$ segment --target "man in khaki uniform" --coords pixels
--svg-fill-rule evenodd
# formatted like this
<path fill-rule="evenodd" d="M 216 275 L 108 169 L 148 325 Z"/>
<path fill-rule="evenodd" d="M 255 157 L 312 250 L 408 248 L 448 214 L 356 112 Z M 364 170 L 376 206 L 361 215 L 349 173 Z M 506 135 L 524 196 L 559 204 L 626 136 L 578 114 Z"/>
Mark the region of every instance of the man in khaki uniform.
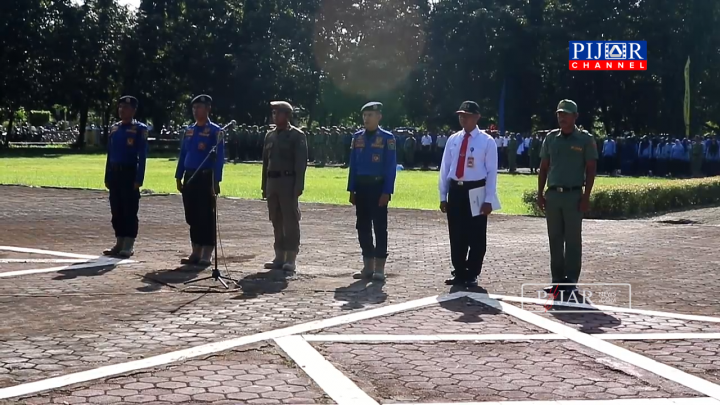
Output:
<path fill-rule="evenodd" d="M 308 156 L 306 137 L 302 131 L 290 124 L 293 108 L 288 102 L 282 101 L 271 102 L 273 120 L 276 127 L 265 135 L 262 159 L 263 163 L 262 176 L 262 194 L 267 200 L 270 221 L 273 225 L 275 241 L 274 245 L 275 257 L 272 261 L 265 263 L 265 269 L 282 269 L 292 272 L 296 269 L 295 263 L 300 243 L 300 222 L 299 197 L 303 194 Z"/>
<path fill-rule="evenodd" d="M 593 136 L 586 131 L 578 129 L 575 125 L 578 115 L 576 103 L 570 100 L 562 100 L 557 107 L 556 114 L 560 128 L 550 132 L 543 143 L 540 156 L 541 161 L 538 179 L 538 206 L 545 211 L 550 247 L 552 285 L 547 290 L 555 295 L 562 289 L 569 293 L 576 290 L 575 285 L 580 277 L 582 258 L 582 224 L 583 214 L 589 210 L 589 203 L 596 173 L 596 162 L 598 158 L 597 146 Z M 566 283 L 572 285 L 557 287 L 557 283 Z M 547 195 L 545 191 L 546 182 L 548 186 Z"/>

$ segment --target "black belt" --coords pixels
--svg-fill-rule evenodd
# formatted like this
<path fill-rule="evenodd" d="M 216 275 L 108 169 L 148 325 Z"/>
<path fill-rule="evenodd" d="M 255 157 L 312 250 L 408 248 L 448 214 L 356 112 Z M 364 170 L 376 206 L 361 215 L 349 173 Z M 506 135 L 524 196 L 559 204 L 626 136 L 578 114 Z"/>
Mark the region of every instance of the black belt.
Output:
<path fill-rule="evenodd" d="M 289 177 L 291 176 L 295 176 L 295 171 L 268 171 L 267 173 L 267 177 L 270 178 L 279 178 L 285 176 Z"/>
<path fill-rule="evenodd" d="M 560 186 L 550 186 L 549 185 L 548 190 L 552 191 L 556 191 L 561 193 L 568 192 L 576 191 L 580 191 L 584 188 L 581 186 L 568 187 Z"/>
<path fill-rule="evenodd" d="M 186 175 L 191 176 L 197 172 L 200 174 L 211 174 L 213 169 L 186 169 Z"/>
<path fill-rule="evenodd" d="M 112 164 L 110 164 L 110 170 L 115 172 L 119 172 L 136 171 L 138 166 L 132 165 Z"/>
<path fill-rule="evenodd" d="M 486 186 L 486 179 L 484 179 L 476 181 L 459 181 L 452 179 L 451 180 L 451 186 L 456 187 L 471 189 L 482 187 Z"/>
<path fill-rule="evenodd" d="M 381 176 L 360 175 L 356 177 L 356 182 L 359 184 L 377 184 L 382 183 L 384 182 L 384 178 L 385 177 Z"/>

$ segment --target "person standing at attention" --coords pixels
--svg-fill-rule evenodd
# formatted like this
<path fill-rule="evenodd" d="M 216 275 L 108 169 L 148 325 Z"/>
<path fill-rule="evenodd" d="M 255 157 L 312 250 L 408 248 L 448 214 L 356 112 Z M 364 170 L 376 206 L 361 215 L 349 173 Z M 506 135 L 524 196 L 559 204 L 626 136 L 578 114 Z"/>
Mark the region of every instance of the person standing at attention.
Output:
<path fill-rule="evenodd" d="M 577 104 L 570 100 L 562 100 L 557 107 L 556 114 L 560 128 L 550 132 L 542 145 L 540 170 L 538 178 L 538 207 L 545 212 L 550 248 L 552 285 L 545 290 L 557 294 L 561 289 L 571 294 L 577 289 L 575 285 L 579 281 L 582 261 L 582 224 L 583 214 L 589 211 L 591 194 L 596 174 L 596 167 L 598 156 L 597 145 L 592 135 L 586 131 L 578 129 L 575 124 L 578 116 Z M 547 195 L 544 190 L 547 183 Z M 569 285 L 556 286 L 561 283 Z"/>
<path fill-rule="evenodd" d="M 385 266 L 388 255 L 388 205 L 394 190 L 397 169 L 396 140 L 392 133 L 379 127 L 379 123 L 382 117 L 382 103 L 370 102 L 362 107 L 361 111 L 365 128 L 353 135 L 348 182 L 349 202 L 356 207 L 356 227 L 364 265 L 361 271 L 353 275 L 353 279 L 372 279 L 380 282 L 385 280 Z M 373 229 L 375 236 L 375 243 L 373 243 Z"/>
<path fill-rule="evenodd" d="M 447 214 L 452 266 L 452 277 L 446 280 L 446 285 L 462 285 L 466 287 L 477 287 L 486 251 L 486 237 L 488 217 L 493 210 L 501 208 L 497 196 L 497 148 L 494 139 L 488 134 L 478 129 L 477 123 L 480 118 L 480 107 L 475 101 L 464 101 L 457 112 L 462 130 L 451 136 L 446 144 L 439 175 L 440 210 Z"/>

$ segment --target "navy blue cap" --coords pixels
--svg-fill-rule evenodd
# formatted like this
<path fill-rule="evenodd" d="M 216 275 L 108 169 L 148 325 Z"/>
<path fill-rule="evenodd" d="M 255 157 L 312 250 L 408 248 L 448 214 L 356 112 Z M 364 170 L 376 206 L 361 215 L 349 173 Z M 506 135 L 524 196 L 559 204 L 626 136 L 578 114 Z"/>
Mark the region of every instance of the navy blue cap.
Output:
<path fill-rule="evenodd" d="M 362 107 L 361 112 L 370 111 L 381 111 L 383 106 L 383 104 L 379 102 L 369 102 Z"/>
<path fill-rule="evenodd" d="M 472 101 L 464 101 L 456 112 L 458 114 L 480 114 L 480 108 L 478 104 L 476 102 Z"/>
<path fill-rule="evenodd" d="M 192 100 L 191 105 L 197 104 L 199 103 L 209 105 L 212 103 L 212 99 L 209 95 L 203 94 L 197 96 Z"/>
<path fill-rule="evenodd" d="M 138 105 L 138 99 L 132 96 L 123 96 L 118 100 L 118 104 L 129 104 L 132 108 L 136 109 Z"/>

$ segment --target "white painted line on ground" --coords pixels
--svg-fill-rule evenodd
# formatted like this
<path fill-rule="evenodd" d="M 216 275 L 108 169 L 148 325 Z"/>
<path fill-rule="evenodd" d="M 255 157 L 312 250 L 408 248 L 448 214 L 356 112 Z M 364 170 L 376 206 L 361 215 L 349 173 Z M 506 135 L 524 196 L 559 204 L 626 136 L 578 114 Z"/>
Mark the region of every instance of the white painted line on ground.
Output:
<path fill-rule="evenodd" d="M 96 256 L 86 255 L 54 251 L 38 249 L 30 248 L 7 246 L 0 246 L 0 251 L 10 251 L 20 253 L 29 253 L 49 255 L 61 257 L 73 258 L 80 259 L 94 259 L 98 257 Z"/>
<path fill-rule="evenodd" d="M 476 335 L 449 334 L 429 335 L 362 335 L 329 335 L 303 335 L 303 338 L 309 342 L 371 342 L 375 343 L 390 342 L 408 342 L 431 341 L 513 341 L 521 340 L 522 341 L 531 340 L 565 340 L 566 338 L 556 334 L 530 334 L 526 335 L 518 334 L 498 334 Z"/>
<path fill-rule="evenodd" d="M 720 386 L 644 356 L 581 332 L 571 327 L 549 319 L 502 301 L 478 297 L 468 292 L 467 296 L 504 312 L 517 318 L 553 333 L 559 334 L 577 343 L 658 375 L 713 398 L 720 399 Z"/>
<path fill-rule="evenodd" d="M 480 334 L 473 335 L 453 334 L 423 335 L 389 335 L 355 334 L 350 335 L 334 334 L 327 334 L 319 335 L 309 334 L 302 337 L 309 342 L 340 342 L 344 343 L 361 342 L 374 343 L 438 341 L 516 341 L 539 340 L 567 340 L 567 338 L 556 334 Z M 720 339 L 720 333 L 642 333 L 638 334 L 588 334 L 601 340 L 624 340 L 628 341 L 641 340 L 659 340 Z"/>
<path fill-rule="evenodd" d="M 638 309 L 634 308 L 630 309 L 626 308 L 600 305 L 594 306 L 585 304 L 562 302 L 562 306 L 610 312 L 627 313 L 671 318 L 687 320 L 720 323 L 720 318 L 707 316 L 672 313 L 647 310 Z M 546 305 L 548 300 L 520 297 L 516 297 L 491 294 L 488 297 L 492 299 L 529 304 Z M 554 303 L 559 306 L 559 301 Z M 475 293 L 467 293 L 470 294 L 477 294 Z"/>
<path fill-rule="evenodd" d="M 15 263 L 74 263 L 80 263 L 85 261 L 87 259 L 0 259 L 0 263 L 4 263 L 8 264 Z"/>
<path fill-rule="evenodd" d="M 638 334 L 592 334 L 592 336 L 605 340 L 678 340 L 701 339 L 720 339 L 720 333 L 642 333 Z"/>
<path fill-rule="evenodd" d="M 32 274 L 47 273 L 63 271 L 70 271 L 90 268 L 110 266 L 118 266 L 133 263 L 136 261 L 125 259 L 104 258 L 97 261 L 87 262 L 74 265 L 36 269 L 23 270 L 8 272 L 0 272 L 0 278 L 4 278 L 20 276 Z"/>
<path fill-rule="evenodd" d="M 674 398 L 670 399 L 662 398 L 650 398 L 646 399 L 625 399 L 603 400 L 568 400 L 546 401 L 514 401 L 492 402 L 466 402 L 444 403 L 429 403 L 425 404 L 417 403 L 392 403 L 392 405 L 720 405 L 720 401 L 710 398 Z"/>
<path fill-rule="evenodd" d="M 147 358 L 98 368 L 38 381 L 0 389 L 0 399 L 6 399 L 35 393 L 75 384 L 164 365 L 197 357 L 213 354 L 241 346 L 286 336 L 304 333 L 396 313 L 444 302 L 462 297 L 467 294 L 463 292 L 440 296 L 435 296 L 358 312 L 327 319 L 314 321 L 289 327 L 219 342 L 211 343 Z"/>
<path fill-rule="evenodd" d="M 274 339 L 279 347 L 336 403 L 340 405 L 377 405 L 379 404 L 327 360 L 305 340 L 300 336 L 296 335 Z"/>

